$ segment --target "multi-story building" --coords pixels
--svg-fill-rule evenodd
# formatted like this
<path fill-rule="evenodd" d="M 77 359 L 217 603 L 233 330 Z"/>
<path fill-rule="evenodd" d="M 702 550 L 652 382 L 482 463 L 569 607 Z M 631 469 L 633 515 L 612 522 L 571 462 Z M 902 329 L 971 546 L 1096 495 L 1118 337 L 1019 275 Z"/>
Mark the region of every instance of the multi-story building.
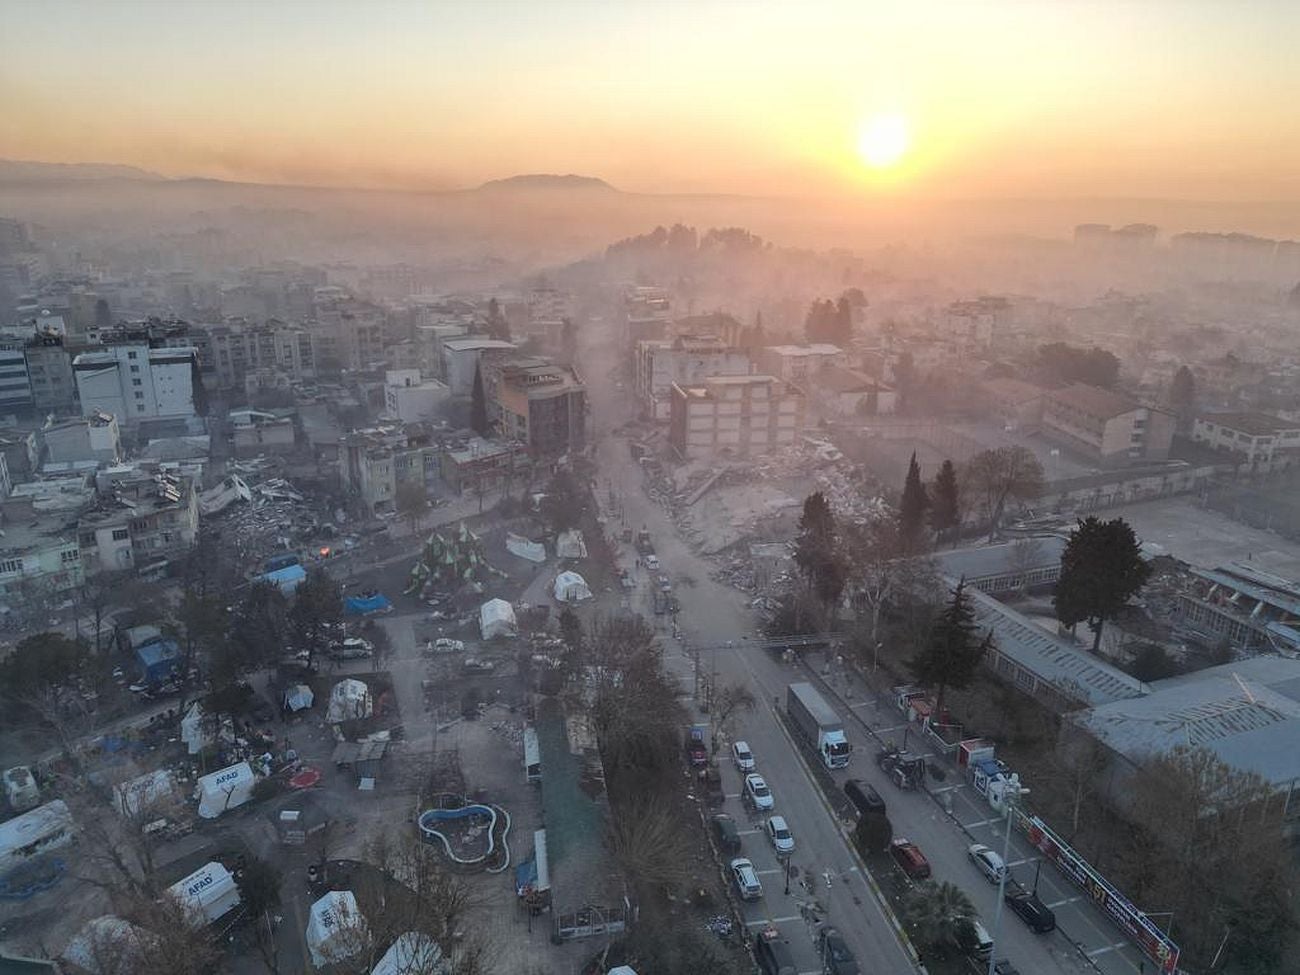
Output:
<path fill-rule="evenodd" d="M 666 290 L 657 287 L 637 286 L 628 289 L 624 297 L 626 340 L 633 348 L 638 341 L 666 338 L 672 317 L 671 300 Z"/>
<path fill-rule="evenodd" d="M 112 489 L 78 518 L 76 535 L 79 545 L 81 562 L 87 573 L 149 567 L 183 553 L 193 546 L 198 532 L 198 504 L 194 480 L 189 476 L 139 468 L 111 470 Z"/>
<path fill-rule="evenodd" d="M 586 442 L 587 395 L 585 386 L 573 367 L 561 366 L 542 358 L 515 358 L 489 362 L 483 372 L 490 418 L 495 420 L 504 439 L 525 442 L 532 457 L 553 457 L 571 450 L 581 450 Z"/>
<path fill-rule="evenodd" d="M 231 429 L 231 442 L 235 455 L 242 457 L 273 451 L 289 451 L 294 449 L 297 443 L 296 430 L 293 416 L 247 409 L 230 412 L 229 417 Z"/>
<path fill-rule="evenodd" d="M 433 418 L 444 410 L 451 395 L 449 387 L 439 381 L 422 379 L 418 369 L 387 370 L 384 389 L 385 397 L 385 412 L 391 418 L 406 422 L 416 422 Z"/>
<path fill-rule="evenodd" d="M 440 474 L 445 486 L 458 493 L 463 493 L 467 490 L 488 493 L 524 484 L 528 479 L 532 465 L 527 446 L 515 441 L 488 440 L 478 437 L 471 437 L 465 440 L 446 445 L 440 453 Z"/>
<path fill-rule="evenodd" d="M 64 515 L 40 515 L 34 512 L 20 516 L 7 506 L 4 521 L 4 533 L 0 543 L 0 596 L 10 600 L 32 599 L 75 591 L 85 579 L 74 521 L 70 524 Z"/>
<path fill-rule="evenodd" d="M 353 371 L 366 371 L 384 362 L 385 312 L 378 306 L 348 297 L 326 301 L 318 301 L 316 306 L 317 334 L 322 339 L 329 338 L 322 345 L 330 351 L 330 366 Z M 318 360 L 318 368 L 325 369 L 325 365 Z"/>
<path fill-rule="evenodd" d="M 118 417 L 119 422 L 131 427 L 143 420 L 185 418 L 196 414 L 193 379 L 196 368 L 196 353 L 192 347 L 174 348 L 151 348 L 146 345 L 125 344 L 106 347 L 103 351 L 81 353 L 74 360 L 73 365 L 83 416 L 99 411 Z"/>
<path fill-rule="evenodd" d="M 406 483 L 418 483 L 426 492 L 438 479 L 441 450 L 427 438 L 412 434 L 408 429 L 392 426 L 355 431 L 347 435 L 340 443 L 342 474 L 346 487 L 372 512 L 394 511 L 399 487 Z"/>
<path fill-rule="evenodd" d="M 72 368 L 72 360 L 65 347 L 63 335 L 39 334 L 24 348 L 34 409 L 42 413 L 67 414 L 76 410 L 76 386 Z"/>
<path fill-rule="evenodd" d="M 799 385 L 807 382 L 822 369 L 830 365 L 843 364 L 844 354 L 840 347 L 823 342 L 806 345 L 781 345 L 764 347 L 756 352 L 755 365 L 762 372 L 788 383 Z"/>
<path fill-rule="evenodd" d="M 729 347 L 713 336 L 683 335 L 671 340 L 644 340 L 637 343 L 634 358 L 634 389 L 643 413 L 657 420 L 667 420 L 670 412 L 671 389 L 674 384 L 686 386 L 695 385 L 711 375 L 748 375 L 751 371 L 750 356 L 746 351 Z"/>
<path fill-rule="evenodd" d="M 804 395 L 789 383 L 766 374 L 728 377 L 710 377 L 697 386 L 673 386 L 670 414 L 669 442 L 679 456 L 684 458 L 707 457 L 729 452 L 739 456 L 754 456 L 795 443 L 803 426 L 806 408 Z"/>
<path fill-rule="evenodd" d="M 117 463 L 122 454 L 119 424 L 114 416 L 98 411 L 88 416 L 49 422 L 41 429 L 41 438 L 44 444 L 46 462 L 59 464 L 92 461 L 105 464 Z"/>
<path fill-rule="evenodd" d="M 1230 454 L 1253 471 L 1264 472 L 1288 468 L 1300 461 L 1300 422 L 1286 420 L 1260 413 L 1224 413 L 1203 415 L 1195 419 L 1192 434 L 1193 440 Z"/>
<path fill-rule="evenodd" d="M 449 388 L 452 395 L 458 397 L 471 395 L 475 372 L 484 358 L 492 356 L 508 356 L 517 350 L 513 343 L 481 336 L 467 336 L 463 338 L 446 339 L 442 343 L 442 379 Z"/>
<path fill-rule="evenodd" d="M 1176 423 L 1176 416 L 1169 412 L 1145 406 L 1113 391 L 1082 384 L 1075 384 L 1064 388 L 1046 391 L 1043 406 L 1042 429 L 1048 436 L 1092 462 L 1105 466 L 1122 466 L 1167 459 Z"/>
<path fill-rule="evenodd" d="M 836 366 L 828 366 L 820 371 L 812 381 L 805 383 L 809 394 L 828 415 L 842 417 L 866 415 L 888 415 L 896 412 L 898 401 L 897 391 L 863 372 Z"/>
<path fill-rule="evenodd" d="M 29 376 L 25 351 L 25 341 L 0 343 L 0 415 L 29 414 L 33 408 L 33 395 Z"/>
<path fill-rule="evenodd" d="M 444 369 L 443 342 L 468 336 L 470 328 L 468 324 L 440 322 L 426 324 L 417 324 L 415 328 L 415 341 L 420 368 L 426 374 L 447 381 Z"/>
<path fill-rule="evenodd" d="M 968 355 L 980 353 L 994 345 L 1001 320 L 1008 312 L 1009 303 L 1006 298 L 995 296 L 983 296 L 977 299 L 954 302 L 945 309 L 935 324 L 936 333 L 959 354 Z"/>

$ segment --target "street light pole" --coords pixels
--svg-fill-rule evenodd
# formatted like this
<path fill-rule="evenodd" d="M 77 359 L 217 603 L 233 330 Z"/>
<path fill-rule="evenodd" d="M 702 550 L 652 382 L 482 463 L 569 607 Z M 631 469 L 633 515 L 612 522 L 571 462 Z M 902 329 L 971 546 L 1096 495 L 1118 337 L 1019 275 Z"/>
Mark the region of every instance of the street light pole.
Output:
<path fill-rule="evenodd" d="M 784 893 L 787 897 L 790 892 L 790 857 L 787 853 L 782 859 L 784 878 Z"/>
<path fill-rule="evenodd" d="M 1006 824 L 1002 854 L 1003 869 L 999 879 L 997 903 L 995 913 L 987 975 L 995 975 L 996 954 L 1001 922 L 1004 910 L 1006 882 L 1008 873 L 1009 851 L 1010 839 L 1016 804 L 1023 795 L 1027 794 L 1030 790 L 1021 788 L 1018 782 L 1008 782 L 1008 787 L 1004 794 L 1003 802 L 1005 806 Z"/>

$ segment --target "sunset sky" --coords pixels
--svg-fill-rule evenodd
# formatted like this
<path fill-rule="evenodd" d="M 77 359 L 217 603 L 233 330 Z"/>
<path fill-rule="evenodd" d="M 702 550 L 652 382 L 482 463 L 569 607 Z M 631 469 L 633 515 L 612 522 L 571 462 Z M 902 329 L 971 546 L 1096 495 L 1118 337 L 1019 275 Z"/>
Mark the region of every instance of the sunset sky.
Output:
<path fill-rule="evenodd" d="M 635 191 L 811 195 L 912 193 L 937 197 L 1126 196 L 1220 199 L 1298 199 L 1300 191 L 1300 2 L 890 3 L 557 2 L 245 2 L 0 0 L 0 158 L 127 163 L 169 175 L 337 185 L 451 189 L 521 172 L 583 172 Z M 860 152 L 864 129 L 879 117 L 904 120 L 908 146 L 896 163 L 872 168 Z"/>

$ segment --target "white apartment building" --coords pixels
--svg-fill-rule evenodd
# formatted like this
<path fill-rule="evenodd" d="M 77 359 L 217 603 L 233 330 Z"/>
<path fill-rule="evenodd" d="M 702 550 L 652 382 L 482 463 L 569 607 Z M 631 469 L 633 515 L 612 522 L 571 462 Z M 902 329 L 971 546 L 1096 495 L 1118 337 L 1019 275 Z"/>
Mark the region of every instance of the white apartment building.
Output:
<path fill-rule="evenodd" d="M 1253 470 L 1263 472 L 1291 467 L 1300 461 L 1300 422 L 1285 420 L 1261 413 L 1225 413 L 1204 415 L 1195 419 L 1192 434 L 1193 440 L 1207 445 L 1214 449 L 1231 453 Z"/>
<path fill-rule="evenodd" d="M 799 384 L 804 382 L 827 366 L 843 363 L 844 352 L 840 347 L 825 343 L 814 343 L 806 345 L 783 345 L 771 346 L 758 350 L 756 357 L 756 366 L 768 374 L 784 381 Z"/>
<path fill-rule="evenodd" d="M 384 386 L 386 413 L 389 417 L 405 422 L 415 422 L 432 418 L 442 413 L 452 393 L 448 386 L 436 380 L 423 380 L 419 369 L 398 369 L 387 371 Z"/>
<path fill-rule="evenodd" d="M 696 336 L 684 335 L 671 340 L 643 340 L 637 343 L 635 355 L 634 388 L 642 412 L 656 420 L 669 420 L 671 404 L 672 385 L 693 386 L 712 376 L 748 375 L 751 371 L 751 361 L 747 351 L 731 348 L 713 336 Z"/>
<path fill-rule="evenodd" d="M 181 418 L 195 415 L 193 376 L 196 353 L 193 348 L 150 348 L 146 345 L 114 345 L 99 351 L 82 353 L 74 359 L 73 368 L 83 415 L 92 415 L 98 411 L 117 417 L 121 423 L 130 426 L 143 420 Z"/>
<path fill-rule="evenodd" d="M 678 455 L 684 458 L 708 457 L 729 452 L 741 457 L 757 455 L 795 443 L 803 426 L 806 410 L 805 397 L 798 389 L 772 376 L 748 375 L 725 377 L 711 377 L 695 387 L 672 386 L 669 441 Z"/>
<path fill-rule="evenodd" d="M 449 339 L 442 343 L 443 366 L 442 377 L 453 396 L 471 396 L 475 372 L 478 367 L 480 359 L 485 353 L 511 353 L 517 348 L 513 343 L 481 336 L 468 336 L 463 338 Z"/>
<path fill-rule="evenodd" d="M 1091 461 L 1106 466 L 1123 466 L 1147 461 L 1167 459 L 1176 421 L 1174 414 L 1145 406 L 1113 391 L 1083 384 L 1075 384 L 1064 388 L 1046 391 L 1043 402 L 1042 425 L 1044 434 Z"/>

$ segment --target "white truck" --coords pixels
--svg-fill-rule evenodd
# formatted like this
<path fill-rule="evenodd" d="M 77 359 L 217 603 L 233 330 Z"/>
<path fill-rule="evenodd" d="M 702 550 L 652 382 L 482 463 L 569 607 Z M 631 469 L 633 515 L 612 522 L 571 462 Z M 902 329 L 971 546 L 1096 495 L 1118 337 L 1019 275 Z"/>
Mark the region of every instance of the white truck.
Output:
<path fill-rule="evenodd" d="M 851 757 L 851 747 L 847 741 L 841 720 L 832 708 L 809 682 L 789 684 L 787 692 L 787 711 L 792 725 L 815 749 L 824 765 L 829 769 L 847 768 Z"/>

